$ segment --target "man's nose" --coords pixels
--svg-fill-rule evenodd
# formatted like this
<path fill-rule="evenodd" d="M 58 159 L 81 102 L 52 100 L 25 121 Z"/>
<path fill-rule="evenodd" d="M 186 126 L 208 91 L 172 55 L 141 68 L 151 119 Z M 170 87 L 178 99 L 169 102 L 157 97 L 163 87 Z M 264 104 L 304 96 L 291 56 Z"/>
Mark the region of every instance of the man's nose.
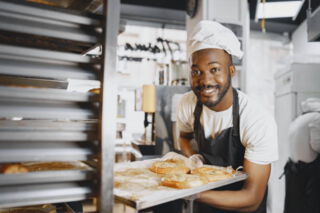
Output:
<path fill-rule="evenodd" d="M 210 72 L 208 73 L 209 72 L 204 72 L 202 76 L 201 74 L 200 80 L 200 84 L 207 85 L 214 84 L 215 82 L 214 77 Z"/>

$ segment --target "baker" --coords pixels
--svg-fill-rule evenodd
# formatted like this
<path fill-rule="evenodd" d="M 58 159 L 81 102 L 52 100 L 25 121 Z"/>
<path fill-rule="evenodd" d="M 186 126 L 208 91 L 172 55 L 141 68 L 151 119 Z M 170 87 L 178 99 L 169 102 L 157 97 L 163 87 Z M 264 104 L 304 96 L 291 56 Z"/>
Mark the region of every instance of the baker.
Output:
<path fill-rule="evenodd" d="M 180 133 L 179 139 L 182 152 L 187 156 L 202 158 L 204 163 L 222 166 L 231 166 L 235 169 L 242 167 L 249 177 L 243 182 L 236 183 L 216 190 L 212 190 L 200 193 L 198 200 L 198 212 L 205 213 L 240 212 L 254 212 L 261 213 L 266 212 L 266 205 L 267 185 L 271 169 L 271 162 L 278 160 L 277 135 L 277 129 L 273 116 L 269 114 L 257 103 L 242 92 L 232 87 L 231 79 L 237 73 L 231 56 L 242 58 L 243 53 L 240 48 L 240 42 L 231 30 L 216 22 L 204 20 L 196 25 L 188 39 L 188 55 L 190 63 L 190 82 L 193 90 L 183 95 L 177 110 L 177 123 Z M 192 147 L 191 141 L 194 138 L 198 146 L 198 152 Z"/>
<path fill-rule="evenodd" d="M 285 166 L 286 188 L 284 211 L 286 213 L 299 213 L 301 212 L 316 213 L 320 212 L 320 205 L 319 201 L 320 191 L 320 118 L 320 98 L 310 98 L 302 102 L 301 107 L 302 111 L 302 115 L 298 116 L 290 125 L 288 137 L 289 147 L 289 155 L 290 157 Z"/>

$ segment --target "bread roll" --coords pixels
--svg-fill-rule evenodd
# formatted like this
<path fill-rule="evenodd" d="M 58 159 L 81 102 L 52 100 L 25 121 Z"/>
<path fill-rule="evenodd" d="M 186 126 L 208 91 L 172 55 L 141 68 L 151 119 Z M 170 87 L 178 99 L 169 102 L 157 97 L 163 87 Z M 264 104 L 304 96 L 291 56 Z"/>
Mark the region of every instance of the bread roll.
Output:
<path fill-rule="evenodd" d="M 183 174 L 168 174 L 170 175 L 165 175 L 161 180 L 160 185 L 175 188 L 182 189 L 191 188 L 203 185 L 208 183 L 208 181 L 205 177 L 197 175 Z"/>
<path fill-rule="evenodd" d="M 210 167 L 202 167 L 195 169 L 191 171 L 191 175 L 192 174 L 200 175 L 206 178 L 209 182 L 213 182 L 223 180 L 229 178 L 233 176 L 232 173 L 227 172 L 222 169 Z"/>
<path fill-rule="evenodd" d="M 158 161 L 154 162 L 150 168 L 151 171 L 156 173 L 159 174 L 185 174 L 189 172 L 191 170 L 185 165 L 184 161 L 175 159 L 167 159 L 169 160 L 162 161 Z"/>

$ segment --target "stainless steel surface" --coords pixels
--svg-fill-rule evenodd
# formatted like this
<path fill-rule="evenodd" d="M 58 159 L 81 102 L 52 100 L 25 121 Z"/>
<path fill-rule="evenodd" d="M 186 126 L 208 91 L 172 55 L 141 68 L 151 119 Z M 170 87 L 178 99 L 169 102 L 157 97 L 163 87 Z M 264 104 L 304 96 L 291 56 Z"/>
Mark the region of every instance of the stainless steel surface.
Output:
<path fill-rule="evenodd" d="M 92 100 L 98 101 L 98 95 L 91 93 L 87 93 L 73 92 L 65 90 L 58 89 L 40 88 L 32 88 L 6 87 L 0 86 L 0 96 L 1 100 L 3 98 L 8 100 L 10 99 L 15 100 L 13 99 L 18 99 L 22 100 L 24 99 L 36 101 L 56 101 L 77 102 L 87 102 L 94 101 Z"/>
<path fill-rule="evenodd" d="M 320 86 L 319 82 L 320 76 L 320 64 L 314 63 L 293 63 L 285 69 L 279 71 L 275 77 L 276 83 L 276 96 L 286 94 L 292 92 L 320 92 Z"/>
<path fill-rule="evenodd" d="M 89 56 L 85 56 L 78 54 L 62 52 L 49 50 L 43 50 L 34 48 L 20 47 L 10 45 L 6 45 L 0 44 L 0 53 L 5 54 L 28 57 L 33 58 L 33 57 L 47 59 L 65 61 L 72 62 L 85 63 L 89 63 L 93 61 Z"/>
<path fill-rule="evenodd" d="M 113 167 L 115 155 L 114 153 L 114 149 L 116 137 L 116 126 L 117 98 L 116 69 L 117 35 L 119 30 L 120 16 L 120 0 L 104 0 L 104 10 L 103 14 L 107 17 L 104 24 L 103 45 L 102 57 L 104 62 L 103 66 L 103 70 L 101 78 L 102 82 L 101 86 L 102 90 L 102 99 L 100 111 L 101 125 L 99 129 L 100 132 L 99 137 L 101 138 L 100 145 L 100 187 L 98 204 L 99 212 L 104 213 L 108 212 L 112 213 L 113 209 Z"/>
<path fill-rule="evenodd" d="M 18 174 L 0 174 L 0 187 L 3 186 L 15 185 L 28 184 L 49 183 L 66 182 L 79 181 L 83 181 L 91 179 L 94 177 L 94 170 L 90 169 L 92 170 L 75 170 L 49 171 L 33 172 Z"/>
<path fill-rule="evenodd" d="M 0 208 L 6 208 L 23 206 L 41 204 L 54 203 L 83 200 L 91 195 L 93 191 L 91 185 L 86 185 L 74 183 L 60 183 L 58 184 L 40 184 L 34 185 L 34 184 L 18 186 L 0 186 L 1 197 L 0 202 Z"/>
<path fill-rule="evenodd" d="M 99 212 L 112 212 L 113 202 L 113 169 L 114 157 L 116 106 L 116 53 L 120 8 L 120 0 L 106 0 L 104 5 L 105 15 L 81 14 L 68 10 L 55 8 L 25 1 L 13 0 L 0 0 L 0 35 L 3 41 L 0 45 L 0 77 L 5 76 L 13 79 L 10 84 L 0 85 L 0 163 L 35 161 L 66 161 L 91 160 L 98 159 L 99 169 L 92 179 L 87 182 L 82 182 L 87 178 L 87 173 L 69 174 L 73 171 L 66 171 L 62 174 L 57 172 L 23 174 L 10 176 L 2 176 L 0 190 L 0 208 L 49 203 L 84 200 L 90 196 L 99 197 Z M 76 93 L 55 89 L 36 88 L 42 80 L 47 81 L 54 81 L 65 82 L 69 79 L 82 80 L 101 80 L 101 95 L 96 95 L 89 93 Z M 83 51 L 101 42 L 104 51 L 102 56 L 92 57 L 81 55 Z M 19 79 L 28 77 L 38 79 L 35 85 L 30 82 L 25 85 L 20 80 L 14 81 L 15 76 Z M 14 86 L 36 86 L 33 88 L 14 88 Z M 52 181 L 61 181 L 61 184 L 48 184 Z M 81 180 L 81 185 L 74 182 Z M 99 180 L 99 185 L 93 186 Z M 6 184 L 20 184 L 8 186 Z"/>
<path fill-rule="evenodd" d="M 97 121 L 72 121 L 62 121 L 40 120 L 0 120 L 0 142 L 10 142 L 8 141 L 17 142 L 33 141 L 60 142 L 70 142 L 74 141 L 79 142 L 93 141 L 97 140 L 97 134 L 96 130 L 97 126 Z"/>
<path fill-rule="evenodd" d="M 0 118 L 7 118 L 18 117 L 34 119 L 47 119 L 71 121 L 74 120 L 79 120 L 96 119 L 98 115 L 93 106 L 85 105 L 81 105 L 77 103 L 50 102 L 48 103 L 44 102 L 40 103 L 41 102 L 35 103 L 31 101 L 27 102 L 17 101 L 19 100 L 13 101 L 9 101 L 4 99 L 0 100 Z"/>
<path fill-rule="evenodd" d="M 96 71 L 92 68 L 88 67 L 80 67 L 79 64 L 71 65 L 63 64 L 47 63 L 32 61 L 25 61 L 25 58 L 29 57 L 22 57 L 22 60 L 10 59 L 3 58 L 0 54 L 0 74 L 27 77 L 31 77 L 51 79 L 56 79 L 65 80 L 69 78 L 77 79 L 92 80 L 98 79 Z"/>
<path fill-rule="evenodd" d="M 90 133 L 86 132 L 68 131 L 70 132 L 52 131 L 33 131 L 35 130 L 29 131 L 23 131 L 19 132 L 15 130 L 11 130 L 13 131 L 1 131 L 0 140 L 1 141 L 7 141 L 5 142 L 12 141 L 17 142 L 22 141 L 26 141 L 26 140 L 35 142 L 36 141 L 53 141 L 57 142 L 62 141 L 75 141 L 79 142 L 92 141 L 97 139 L 96 132 L 92 132 Z"/>
<path fill-rule="evenodd" d="M 316 41 L 320 41 L 320 7 L 318 7 L 307 19 L 307 24 L 308 40 L 309 42 Z"/>
<path fill-rule="evenodd" d="M 131 4 L 121 4 L 121 19 L 122 19 L 130 21 L 139 21 L 146 24 L 152 25 L 152 23 L 153 23 L 159 26 L 165 24 L 167 28 L 168 26 L 170 29 L 170 26 L 175 29 L 179 28 L 185 30 L 186 15 L 184 11 L 180 10 L 171 9 L 155 7 L 141 6 L 140 4 L 139 6 Z"/>
<path fill-rule="evenodd" d="M 91 17 L 84 16 L 77 13 L 56 8 L 53 10 L 45 6 L 40 7 L 39 4 L 28 4 L 21 1 L 17 5 L 17 1 L 0 1 L 0 30 L 37 35 L 63 39 L 67 39 L 75 41 L 94 43 L 99 42 L 99 31 L 95 30 L 99 26 L 101 17 L 96 15 Z"/>
<path fill-rule="evenodd" d="M 183 189 L 171 190 L 166 193 L 157 194 L 157 192 L 151 193 L 153 194 L 148 194 L 148 197 L 142 200 L 131 200 L 127 198 L 118 196 L 119 195 L 115 195 L 116 199 L 139 210 L 140 210 L 154 206 L 171 201 L 182 198 L 185 198 L 198 193 L 216 188 L 237 182 L 244 180 L 247 178 L 247 174 L 246 174 L 242 172 L 239 172 L 232 178 L 216 182 L 213 182 L 202 186 L 196 187 L 189 189 Z"/>
<path fill-rule="evenodd" d="M 0 30 L 11 31 L 21 33 L 34 34 L 44 36 L 57 38 L 62 39 L 67 39 L 77 41 L 87 42 L 94 43 L 98 42 L 97 37 L 88 33 L 86 35 L 84 30 L 79 27 L 69 27 L 50 24 L 20 19 L 14 18 L 5 17 L 0 15 Z M 91 33 L 92 34 L 95 32 L 93 27 Z"/>
<path fill-rule="evenodd" d="M 85 131 L 87 132 L 96 130 L 97 123 L 98 121 L 96 120 L 78 121 L 63 121 L 41 120 L 0 120 L 0 131 L 11 131 L 15 130 L 20 131 L 64 131 L 66 132 Z"/>
<path fill-rule="evenodd" d="M 52 8 L 44 6 L 40 7 L 40 6 L 36 4 L 32 4 L 20 1 L 14 0 L 5 1 L 1 0 L 0 5 L 1 10 L 9 12 L 16 14 L 23 14 L 28 15 L 28 17 L 33 16 L 40 17 L 43 19 L 45 18 L 51 20 L 58 20 L 58 21 L 74 23 L 86 25 L 100 25 L 100 20 L 77 14 L 76 12 L 73 12 L 69 10 L 58 9 L 56 8 Z"/>
<path fill-rule="evenodd" d="M 68 142 L 44 142 L 46 141 L 38 142 L 28 141 L 27 140 L 23 142 L 0 142 L 0 163 L 23 162 L 48 161 L 85 161 L 91 159 L 95 154 L 95 150 L 93 146 L 89 144 L 76 143 Z"/>

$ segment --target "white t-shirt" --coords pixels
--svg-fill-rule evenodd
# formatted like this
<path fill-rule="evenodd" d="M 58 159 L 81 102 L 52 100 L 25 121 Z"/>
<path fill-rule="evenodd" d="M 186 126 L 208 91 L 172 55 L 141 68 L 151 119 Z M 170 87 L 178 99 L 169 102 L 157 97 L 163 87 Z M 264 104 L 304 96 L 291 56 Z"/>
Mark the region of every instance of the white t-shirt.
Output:
<path fill-rule="evenodd" d="M 245 154 L 244 158 L 254 163 L 261 164 L 268 164 L 274 161 L 278 160 L 277 128 L 275 121 L 272 115 L 268 114 L 265 110 L 246 95 L 240 91 L 238 91 L 239 103 L 240 125 L 240 136 L 241 142 L 245 148 Z M 203 110 L 201 116 L 200 121 L 204 129 L 206 139 L 210 136 L 213 138 L 224 130 L 232 126 L 232 106 L 224 111 L 217 112 L 212 110 L 205 106 L 203 106 Z M 184 94 L 178 106 L 177 113 L 177 124 L 180 131 L 187 132 L 194 132 L 194 117 L 193 113 L 196 105 L 197 99 L 194 93 L 191 91 Z"/>

